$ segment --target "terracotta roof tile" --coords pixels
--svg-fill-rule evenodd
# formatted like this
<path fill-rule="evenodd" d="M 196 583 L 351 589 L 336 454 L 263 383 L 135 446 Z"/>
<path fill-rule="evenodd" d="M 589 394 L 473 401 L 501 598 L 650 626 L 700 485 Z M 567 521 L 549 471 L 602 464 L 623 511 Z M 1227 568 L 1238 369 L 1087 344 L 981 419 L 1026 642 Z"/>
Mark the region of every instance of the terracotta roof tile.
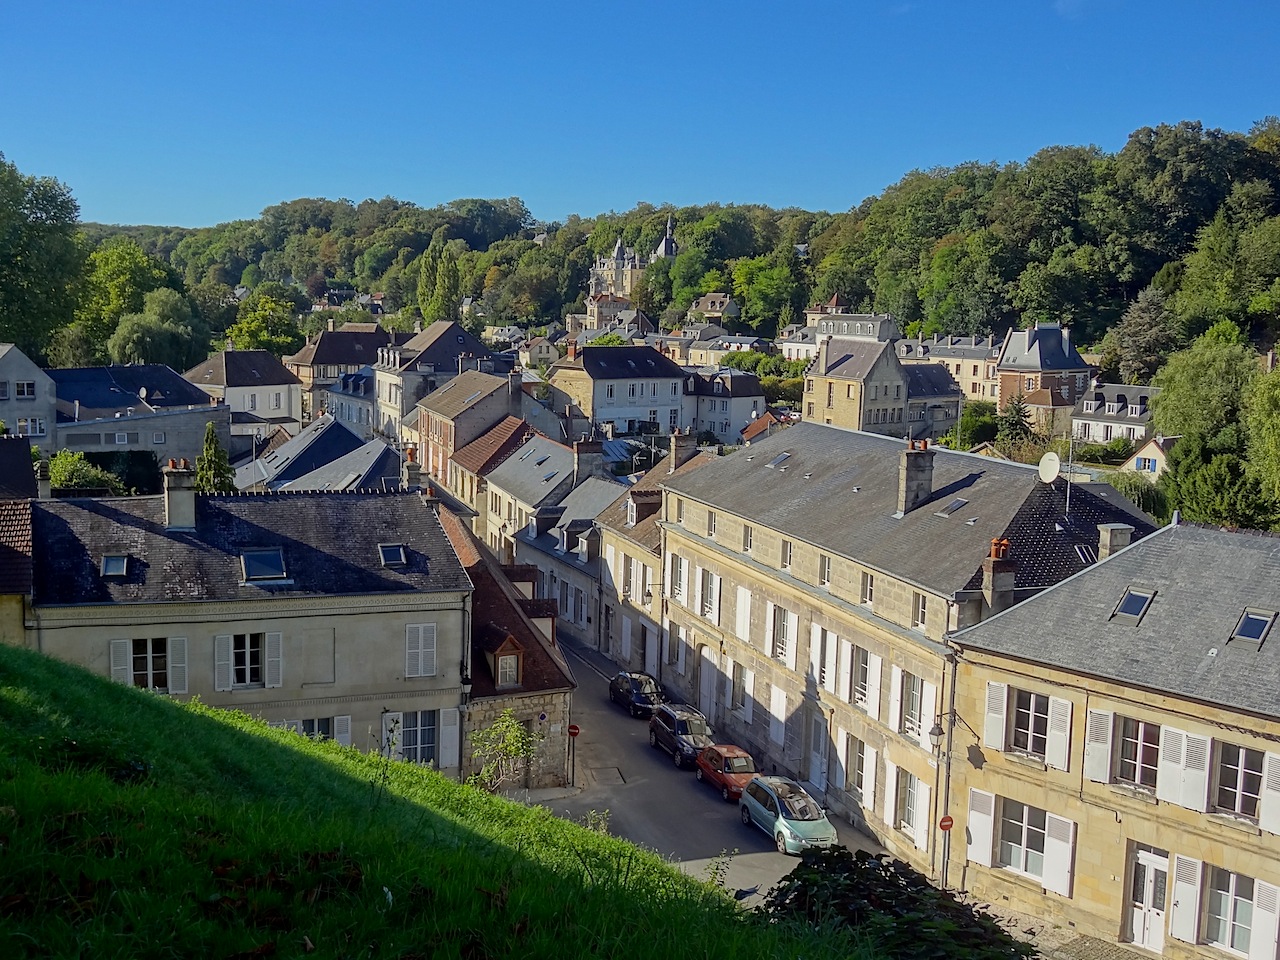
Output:
<path fill-rule="evenodd" d="M 501 463 L 525 441 L 534 431 L 524 420 L 508 416 L 478 438 L 455 452 L 450 460 L 461 468 L 477 475 L 483 475 Z"/>
<path fill-rule="evenodd" d="M 32 587 L 33 567 L 32 507 L 29 500 L 0 500 L 0 594 L 30 596 Z"/>

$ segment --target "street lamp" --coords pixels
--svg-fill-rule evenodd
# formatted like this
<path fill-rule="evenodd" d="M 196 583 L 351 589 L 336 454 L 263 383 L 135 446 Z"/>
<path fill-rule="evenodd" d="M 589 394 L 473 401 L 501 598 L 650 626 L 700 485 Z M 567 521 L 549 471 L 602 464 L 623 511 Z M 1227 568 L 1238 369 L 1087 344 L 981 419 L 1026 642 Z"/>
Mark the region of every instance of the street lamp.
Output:
<path fill-rule="evenodd" d="M 646 588 L 643 598 L 644 603 L 647 609 L 652 606 L 653 594 L 651 588 Z"/>
<path fill-rule="evenodd" d="M 473 684 L 471 678 L 468 673 L 463 673 L 460 680 L 462 699 L 462 705 L 465 709 L 469 704 Z"/>
<path fill-rule="evenodd" d="M 945 733 L 938 719 L 934 723 L 928 732 L 928 737 L 931 745 L 935 752 L 941 746 Z"/>

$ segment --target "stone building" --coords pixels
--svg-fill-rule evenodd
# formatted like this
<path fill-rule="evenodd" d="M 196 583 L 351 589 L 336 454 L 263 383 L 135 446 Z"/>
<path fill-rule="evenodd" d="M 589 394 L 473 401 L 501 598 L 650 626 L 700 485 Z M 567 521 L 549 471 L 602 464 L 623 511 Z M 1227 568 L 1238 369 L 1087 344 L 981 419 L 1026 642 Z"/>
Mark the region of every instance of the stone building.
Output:
<path fill-rule="evenodd" d="M 931 337 L 905 338 L 895 342 L 896 354 L 903 365 L 936 364 L 945 367 L 959 385 L 965 401 L 980 400 L 997 403 L 999 398 L 999 382 L 996 365 L 1001 343 L 992 336 L 954 336 L 938 334 Z"/>

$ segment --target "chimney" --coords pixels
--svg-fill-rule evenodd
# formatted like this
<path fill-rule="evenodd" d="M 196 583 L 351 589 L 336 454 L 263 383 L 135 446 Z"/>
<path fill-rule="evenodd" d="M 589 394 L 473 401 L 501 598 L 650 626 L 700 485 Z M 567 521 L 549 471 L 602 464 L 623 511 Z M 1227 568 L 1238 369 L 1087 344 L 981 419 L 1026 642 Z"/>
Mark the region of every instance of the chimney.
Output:
<path fill-rule="evenodd" d="M 996 614 L 1013 605 L 1016 575 L 1016 563 L 1009 557 L 1010 541 L 1006 538 L 992 540 L 990 552 L 983 562 L 982 588 L 983 596 L 987 606 L 987 617 Z"/>
<path fill-rule="evenodd" d="M 671 435 L 670 442 L 670 451 L 668 459 L 668 472 L 673 473 L 696 453 L 697 449 L 696 438 L 689 432 L 683 432 L 678 430 Z"/>
<path fill-rule="evenodd" d="M 1129 545 L 1135 528 L 1131 525 L 1122 523 L 1107 523 L 1098 525 L 1099 539 L 1097 555 L 1100 562 L 1104 560 L 1112 554 Z"/>
<path fill-rule="evenodd" d="M 575 337 L 570 337 L 567 342 L 567 359 L 572 360 L 576 359 L 578 351 L 578 345 Z"/>
<path fill-rule="evenodd" d="M 605 477 L 605 472 L 603 446 L 602 442 L 581 440 L 573 443 L 574 460 L 574 487 L 589 477 Z"/>
<path fill-rule="evenodd" d="M 194 530 L 196 526 L 196 506 L 195 473 L 187 459 L 177 460 L 171 458 L 162 470 L 164 490 L 165 522 L 166 530 Z"/>
<path fill-rule="evenodd" d="M 423 332 L 422 321 L 420 320 L 415 320 L 413 324 L 413 333 L 418 334 Z"/>
<path fill-rule="evenodd" d="M 417 491 L 421 489 L 420 477 L 421 473 L 421 466 L 416 460 L 416 448 L 411 445 L 405 448 L 401 474 L 401 481 L 402 489 L 406 491 Z"/>
<path fill-rule="evenodd" d="M 901 516 L 928 500 L 932 494 L 932 480 L 934 451 L 929 448 L 928 440 L 908 440 L 908 448 L 901 453 L 900 478 L 898 498 L 898 515 Z"/>
<path fill-rule="evenodd" d="M 36 466 L 36 474 L 38 494 L 38 499 L 47 500 L 51 498 L 51 485 L 49 460 L 42 457 Z"/>
<path fill-rule="evenodd" d="M 508 375 L 508 388 L 509 392 L 508 403 L 508 411 L 511 416 L 523 419 L 523 380 L 521 368 L 515 367 Z"/>
<path fill-rule="evenodd" d="M 330 332 L 334 332 L 336 329 L 336 318 L 330 317 L 327 322 L 327 330 Z"/>

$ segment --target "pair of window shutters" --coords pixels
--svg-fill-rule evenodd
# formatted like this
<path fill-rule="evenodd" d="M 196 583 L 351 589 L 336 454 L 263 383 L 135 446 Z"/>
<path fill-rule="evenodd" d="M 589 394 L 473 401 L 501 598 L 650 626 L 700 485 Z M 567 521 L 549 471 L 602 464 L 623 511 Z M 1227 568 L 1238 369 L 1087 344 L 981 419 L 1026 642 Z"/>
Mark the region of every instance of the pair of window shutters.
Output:
<path fill-rule="evenodd" d="M 1072 709 L 1072 701 L 1050 695 L 1048 699 L 1048 709 L 1045 763 L 1049 768 L 1065 771 L 1069 770 L 1070 736 Z M 1008 723 L 1007 717 L 1009 686 L 1003 683 L 987 682 L 983 742 L 985 746 L 1004 752 L 1007 748 L 1007 737 Z"/>
<path fill-rule="evenodd" d="M 613 589 L 615 585 L 615 578 L 613 570 L 615 562 L 615 550 L 614 545 L 610 544 L 605 547 L 606 557 L 606 561 L 602 573 L 604 581 L 604 585 L 608 588 Z"/>
<path fill-rule="evenodd" d="M 1180 855 L 1174 855 L 1172 867 L 1172 891 L 1169 920 L 1169 935 L 1177 939 L 1192 944 L 1198 943 L 1202 880 L 1204 865 L 1202 861 Z M 1277 956 L 1277 941 L 1280 936 L 1280 887 L 1255 879 L 1254 884 L 1250 938 L 1249 960 L 1274 960 Z"/>
<path fill-rule="evenodd" d="M 460 737 L 459 732 L 459 712 L 456 707 L 438 710 L 438 732 L 437 765 L 441 768 L 450 768 L 458 766 L 459 762 Z M 382 714 L 382 753 L 393 759 L 403 759 L 402 745 L 403 737 L 401 730 L 403 721 L 403 713 L 390 711 Z"/>
<path fill-rule="evenodd" d="M 188 693 L 187 638 L 167 638 L 166 648 L 168 683 L 167 690 L 168 694 L 184 694 Z M 132 683 L 130 640 L 118 639 L 110 641 L 109 654 L 110 670 L 112 679 L 127 685 Z"/>
<path fill-rule="evenodd" d="M 436 624 L 409 624 L 406 628 L 406 655 L 405 678 L 436 676 Z"/>
<path fill-rule="evenodd" d="M 915 739 L 924 748 L 932 752 L 933 748 L 928 736 L 929 731 L 938 715 L 936 711 L 937 686 L 921 679 L 920 709 Z M 890 711 L 889 722 L 892 728 L 907 735 L 904 729 L 903 702 L 905 675 L 903 670 L 897 665 L 891 665 Z M 868 699 L 878 699 L 878 689 L 873 692 L 869 676 L 868 689 Z M 879 658 L 876 658 L 876 678 L 878 687 Z"/>
<path fill-rule="evenodd" d="M 282 632 L 269 632 L 264 635 L 264 687 L 269 688 L 278 688 L 282 686 Z M 220 635 L 215 637 L 214 649 L 215 659 L 215 691 L 229 691 L 233 689 L 232 655 L 233 639 L 232 635 Z"/>
<path fill-rule="evenodd" d="M 826 643 L 824 648 L 823 640 L 824 629 L 815 622 L 811 626 L 810 657 L 810 669 L 815 683 L 832 694 L 838 691 L 838 680 L 837 669 L 840 641 L 834 632 L 826 631 Z"/>
<path fill-rule="evenodd" d="M 1074 865 L 1075 822 L 1046 811 L 1042 885 L 1045 890 L 1067 897 L 1071 896 Z M 997 797 L 992 793 L 970 788 L 966 832 L 968 837 L 967 860 L 987 867 L 994 866 Z"/>
<path fill-rule="evenodd" d="M 709 580 L 709 595 L 704 596 L 703 585 L 705 569 L 697 565 L 694 572 L 694 581 L 695 589 L 690 608 L 699 616 L 709 620 L 714 624 L 719 625 L 720 576 L 711 573 L 705 578 Z"/>
<path fill-rule="evenodd" d="M 850 759 L 850 734 L 838 725 L 836 731 L 836 752 L 837 762 L 835 778 L 835 786 L 845 791 L 858 800 L 865 814 L 874 810 L 875 786 L 877 767 L 877 751 L 863 742 L 863 783 L 860 792 L 852 776 L 853 764 Z"/>

